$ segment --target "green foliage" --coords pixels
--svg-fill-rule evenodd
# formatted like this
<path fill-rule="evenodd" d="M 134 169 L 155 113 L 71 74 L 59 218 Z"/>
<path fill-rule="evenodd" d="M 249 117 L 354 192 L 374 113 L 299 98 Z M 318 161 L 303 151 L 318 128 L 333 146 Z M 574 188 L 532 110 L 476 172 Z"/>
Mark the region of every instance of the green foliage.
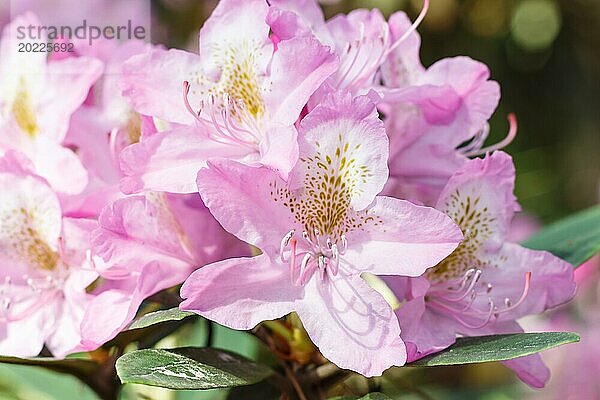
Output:
<path fill-rule="evenodd" d="M 174 349 L 148 349 L 130 352 L 122 356 L 116 363 L 117 373 L 123 383 L 136 383 L 173 389 L 194 390 L 231 387 L 247 385 L 256 383 L 270 376 L 274 372 L 269 368 L 255 363 L 236 354 L 223 350 L 208 348 L 200 348 L 186 347 Z"/>
<path fill-rule="evenodd" d="M 440 352 L 425 357 L 409 364 L 409 366 L 439 366 L 477 363 L 508 360 L 529 355 L 561 345 L 579 341 L 579 337 L 576 333 L 564 332 L 544 332 L 542 333 L 521 333 L 458 338 L 455 344 Z"/>
<path fill-rule="evenodd" d="M 529 248 L 539 250 L 546 250 L 578 267 L 597 253 L 600 252 L 600 206 L 596 206 L 570 216 L 546 227 L 524 242 L 523 245 Z"/>
<path fill-rule="evenodd" d="M 185 318 L 190 317 L 196 315 L 191 312 L 184 311 L 178 310 L 180 309 L 176 307 L 169 309 L 165 310 L 161 310 L 149 313 L 144 315 L 132 322 L 128 328 L 128 330 L 140 329 L 148 327 L 157 324 L 170 321 L 179 321 Z"/>

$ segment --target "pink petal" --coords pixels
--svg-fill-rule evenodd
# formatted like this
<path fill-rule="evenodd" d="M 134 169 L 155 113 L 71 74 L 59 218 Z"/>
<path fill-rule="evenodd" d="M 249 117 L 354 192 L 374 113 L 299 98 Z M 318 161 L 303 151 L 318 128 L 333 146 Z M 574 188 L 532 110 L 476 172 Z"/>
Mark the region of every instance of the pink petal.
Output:
<path fill-rule="evenodd" d="M 168 50 L 157 49 L 149 52 L 134 56 L 124 63 L 122 69 L 122 85 L 123 95 L 130 103 L 135 110 L 141 114 L 153 116 L 169 122 L 191 125 L 195 119 L 185 108 L 183 96 L 183 82 L 201 77 L 200 69 L 202 60 L 198 55 L 175 49 Z M 200 96 L 192 92 L 190 98 L 190 104 L 199 104 Z"/>
<path fill-rule="evenodd" d="M 519 300 L 524 289 L 526 272 L 531 272 L 531 280 L 528 292 L 522 303 L 509 312 L 500 314 L 499 320 L 514 320 L 526 315 L 540 313 L 548 309 L 556 307 L 571 300 L 575 293 L 575 287 L 573 268 L 570 264 L 547 252 L 526 249 L 517 244 L 505 243 L 497 254 L 484 259 L 492 264 L 483 270 L 482 280 L 492 283 L 493 287 L 490 294 L 495 303 L 503 306 L 505 297 L 509 299 L 513 305 Z"/>
<path fill-rule="evenodd" d="M 402 87 L 416 81 L 425 70 L 420 61 L 419 54 L 421 41 L 420 36 L 415 29 L 389 56 L 387 60 L 381 67 L 382 77 L 387 87 Z M 411 27 L 412 23 L 405 12 L 396 12 L 390 16 L 388 23 L 391 34 L 391 41 L 393 42 L 399 38 Z"/>
<path fill-rule="evenodd" d="M 185 299 L 180 305 L 181 309 L 195 312 L 207 318 L 234 329 L 246 330 L 251 329 L 262 321 L 276 319 L 294 311 L 297 302 L 303 294 L 303 288 L 292 286 L 288 266 L 273 263 L 265 254 L 251 258 L 243 258 L 229 259 L 205 266 L 194 272 L 186 281 L 181 289 L 181 297 Z"/>
<path fill-rule="evenodd" d="M 83 339 L 81 344 L 88 350 L 93 350 L 114 337 L 132 321 L 136 314 L 141 303 L 149 296 L 174 285 L 180 282 L 180 277 L 173 274 L 173 269 L 161 264 L 152 262 L 145 265 L 137 279 L 131 279 L 119 289 L 110 289 L 101 293 L 94 298 L 87 309 L 81 327 Z"/>
<path fill-rule="evenodd" d="M 534 354 L 529 356 L 521 357 L 515 359 L 504 361 L 501 363 L 514 371 L 518 378 L 527 384 L 535 388 L 543 388 L 550 378 L 550 371 L 541 358 L 540 354 Z"/>
<path fill-rule="evenodd" d="M 274 0 L 270 2 L 269 13 L 267 17 L 267 21 L 272 30 L 280 39 L 285 40 L 300 34 L 306 34 L 313 30 L 319 39 L 323 39 L 319 33 L 326 32 L 324 16 L 320 6 L 315 0 Z"/>
<path fill-rule="evenodd" d="M 133 196 L 118 200 L 106 207 L 99 218 L 99 228 L 95 230 L 92 236 L 92 246 L 94 255 L 101 258 L 105 264 L 100 264 L 101 274 L 106 277 L 119 279 L 139 272 L 149 264 L 158 265 L 162 268 L 170 271 L 169 281 L 176 283 L 183 281 L 195 267 L 198 261 L 194 259 L 189 241 L 184 230 L 172 213 L 165 195 L 156 193 L 143 196 Z"/>
<path fill-rule="evenodd" d="M 338 177 L 350 191 L 352 208 L 359 210 L 365 208 L 383 188 L 388 176 L 387 160 L 388 154 L 388 141 L 383 122 L 379 119 L 374 105 L 367 96 L 352 97 L 349 93 L 344 94 L 334 93 L 329 96 L 305 117 L 300 124 L 299 133 L 300 161 L 290 176 L 290 187 L 294 189 L 305 186 L 306 179 L 314 176 L 317 181 L 323 181 L 323 176 Z"/>
<path fill-rule="evenodd" d="M 199 170 L 206 165 L 207 159 L 214 157 L 241 158 L 249 153 L 245 148 L 232 145 L 224 145 L 208 139 L 198 128 L 188 127 L 181 127 L 173 130 L 156 134 L 144 139 L 140 142 L 129 146 L 122 151 L 120 155 L 121 170 L 125 176 L 121 181 L 121 189 L 126 193 L 135 193 L 145 190 L 165 191 L 175 193 L 191 193 L 196 192 L 196 177 Z"/>
<path fill-rule="evenodd" d="M 88 182 L 88 174 L 77 155 L 72 150 L 61 146 L 51 141 L 44 137 L 38 137 L 35 144 L 36 148 L 35 152 L 30 155 L 35 166 L 36 172 L 46 179 L 55 191 L 72 195 L 81 193 L 85 188 Z"/>
<path fill-rule="evenodd" d="M 38 117 L 39 123 L 43 131 L 43 135 L 58 143 L 62 142 L 67 132 L 70 117 L 85 100 L 92 85 L 101 75 L 103 67 L 101 62 L 95 59 L 86 57 L 76 57 L 48 63 L 46 88 L 42 97 Z"/>
<path fill-rule="evenodd" d="M 341 368 L 356 371 L 367 377 L 380 375 L 388 368 L 395 365 L 400 366 L 406 362 L 406 349 L 400 337 L 400 329 L 398 321 L 391 308 L 385 301 L 382 296 L 369 286 L 359 276 L 345 276 L 341 275 L 323 285 L 319 279 L 312 278 L 307 285 L 304 300 L 299 304 L 297 312 L 308 334 L 324 356 Z"/>
<path fill-rule="evenodd" d="M 295 226 L 295 222 L 287 208 L 272 194 L 278 188 L 285 189 L 285 184 L 274 171 L 264 168 L 250 167 L 234 161 L 226 160 L 213 160 L 208 163 L 209 168 L 200 170 L 197 181 L 199 192 L 204 202 L 214 216 L 226 230 L 246 242 L 254 245 L 270 255 L 278 255 L 281 239 Z"/>
<path fill-rule="evenodd" d="M 268 9 L 267 2 L 260 0 L 221 0 L 211 15 L 204 24 L 199 34 L 199 54 L 207 58 L 202 60 L 205 72 L 212 77 L 220 73 L 221 59 L 224 55 L 215 50 L 229 45 L 233 48 L 248 47 L 249 43 L 261 49 L 260 53 L 270 56 L 272 52 L 272 45 L 268 37 L 269 27 L 265 21 Z M 259 64 L 267 63 L 269 59 L 255 60 Z M 236 29 L 232 30 L 233 25 Z"/>
<path fill-rule="evenodd" d="M 299 150 L 298 151 L 297 129 L 292 125 L 287 127 L 273 128 L 267 131 L 263 140 L 260 145 L 261 149 L 261 156 L 260 163 L 277 171 L 283 179 L 287 179 L 290 172 L 297 162 Z"/>
<path fill-rule="evenodd" d="M 421 275 L 426 269 L 435 265 L 449 255 L 456 248 L 463 237 L 460 230 L 449 217 L 433 208 L 418 206 L 406 201 L 383 196 L 377 196 L 373 204 L 364 211 L 365 229 L 365 237 L 352 233 L 348 235 L 349 248 L 342 258 L 355 273 L 367 271 L 375 274 L 415 276 Z"/>
<path fill-rule="evenodd" d="M 515 171 L 512 159 L 509 155 L 503 152 L 495 152 L 482 159 L 474 159 L 469 161 L 450 178 L 446 186 L 440 195 L 436 207 L 450 216 L 461 225 L 461 230 L 476 232 L 477 236 L 474 240 L 478 241 L 481 252 L 497 250 L 503 242 L 507 235 L 514 212 L 521 210 L 513 193 L 515 176 Z"/>
<path fill-rule="evenodd" d="M 316 90 L 338 67 L 337 57 L 333 54 L 329 48 L 322 45 L 313 36 L 306 36 L 282 41 L 278 44 L 278 48 L 273 57 L 270 69 L 272 85 L 275 90 L 269 91 L 265 96 L 265 102 L 271 111 L 271 118 L 273 122 L 291 126 L 298 118 L 302 109 L 310 97 Z"/>
<path fill-rule="evenodd" d="M 26 357 L 33 357 L 38 355 L 43 347 L 48 324 L 48 319 L 42 309 L 28 318 L 19 321 L 8 323 L 3 323 L 0 327 L 0 352 L 3 356 Z"/>

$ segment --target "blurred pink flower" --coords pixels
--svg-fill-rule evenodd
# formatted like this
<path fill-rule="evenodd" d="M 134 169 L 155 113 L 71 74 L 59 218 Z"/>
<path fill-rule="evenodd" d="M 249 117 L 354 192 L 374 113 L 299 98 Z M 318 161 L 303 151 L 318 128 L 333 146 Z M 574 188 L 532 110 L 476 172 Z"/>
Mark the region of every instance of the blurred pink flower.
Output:
<path fill-rule="evenodd" d="M 396 311 L 403 331 L 402 336 L 407 344 L 409 361 L 443 349 L 454 343 L 456 335 L 477 336 L 489 334 L 519 332 L 523 330 L 514 320 L 526 315 L 538 313 L 566 302 L 574 296 L 573 266 L 547 252 L 530 250 L 506 241 L 513 213 L 520 209 L 513 194 L 515 172 L 511 157 L 502 152 L 496 152 L 481 159 L 472 159 L 451 177 L 438 200 L 436 208 L 450 216 L 461 228 L 466 238 L 450 256 L 417 279 L 388 278 L 388 282 L 405 303 Z M 542 387 L 550 375 L 538 355 L 503 362 L 515 371 L 522 380 L 535 387 Z"/>
<path fill-rule="evenodd" d="M 132 56 L 152 50 L 152 46 L 143 42 L 134 40 L 121 43 L 114 40 L 98 40 L 89 45 L 86 40 L 75 40 L 74 46 L 77 56 L 92 57 L 101 60 L 104 64 L 103 74 L 93 86 L 84 104 L 72 115 L 65 144 L 77 149 L 77 153 L 88 172 L 89 181 L 84 191 L 76 195 L 66 196 L 62 199 L 63 206 L 68 215 L 97 217 L 105 205 L 123 196 L 120 190 L 119 183 L 122 176 L 119 165 L 118 157 L 123 148 L 156 131 L 152 119 L 139 114 L 132 109 L 121 94 L 121 68 L 124 62 Z"/>
<path fill-rule="evenodd" d="M 226 230 L 263 251 L 256 257 L 231 259 L 205 266 L 192 274 L 182 287 L 182 309 L 192 311 L 233 329 L 251 329 L 261 321 L 279 318 L 293 311 L 297 312 L 306 330 L 323 355 L 342 368 L 351 369 L 367 376 L 379 375 L 390 366 L 404 364 L 406 355 L 397 320 L 383 297 L 367 285 L 360 276 L 362 272 L 416 276 L 454 250 L 463 236 L 449 218 L 434 209 L 416 206 L 408 202 L 378 195 L 387 178 L 387 159 L 388 143 L 383 124 L 378 118 L 374 105 L 364 96 L 353 99 L 348 95 L 337 95 L 327 98 L 303 119 L 299 127 L 300 158 L 287 183 L 270 169 L 249 167 L 234 161 L 214 160 L 198 173 L 198 188 L 209 209 Z"/>
<path fill-rule="evenodd" d="M 0 161 L 0 262 L 1 266 L 0 283 L 0 354 L 13 356 L 28 357 L 37 355 L 45 344 L 55 357 L 61 357 L 82 349 L 79 345 L 81 338 L 80 325 L 85 309 L 91 298 L 85 290 L 98 276 L 92 268 L 89 258 L 89 234 L 95 225 L 93 221 L 81 219 L 64 218 L 57 195 L 44 179 L 30 172 L 31 164 L 21 155 L 9 150 Z"/>
<path fill-rule="evenodd" d="M 222 157 L 240 160 L 247 163 L 266 165 L 276 170 L 285 178 L 296 161 L 298 153 L 295 124 L 309 97 L 337 67 L 336 57 L 312 36 L 302 36 L 280 41 L 276 47 L 269 37 L 269 26 L 264 22 L 269 7 L 264 0 L 222 0 L 202 28 L 199 37 L 199 55 L 177 50 L 156 50 L 133 58 L 125 64 L 124 93 L 136 111 L 172 123 L 172 129 L 142 140 L 126 149 L 121 156 L 121 166 L 126 177 L 122 180 L 122 188 L 127 194 L 149 189 L 181 193 L 194 193 L 197 172 L 212 157 Z"/>
<path fill-rule="evenodd" d="M 99 228 L 94 231 L 92 237 L 92 249 L 96 268 L 105 281 L 93 292 L 96 296 L 89 307 L 82 325 L 82 332 L 86 349 L 94 349 L 113 337 L 129 324 L 136 314 L 142 301 L 153 294 L 181 283 L 199 266 L 228 257 L 245 255 L 249 252 L 247 246 L 223 230 L 197 196 L 189 196 L 152 192 L 142 195 L 132 196 L 117 200 L 105 208 L 99 218 Z"/>
<path fill-rule="evenodd" d="M 26 43 L 28 39 L 20 39 L 17 30 L 19 26 L 40 25 L 35 16 L 29 13 L 15 19 L 4 30 L 1 43 L 0 76 L 0 127 L 3 133 L 0 137 L 0 153 L 13 149 L 23 152 L 32 162 L 36 172 L 47 180 L 54 189 L 61 193 L 74 194 L 81 192 L 87 184 L 87 173 L 76 155 L 68 148 L 61 146 L 68 128 L 69 120 L 74 111 L 83 103 L 91 86 L 102 72 L 102 63 L 95 59 L 84 57 L 76 57 L 55 61 L 47 61 L 47 53 L 39 52 L 18 52 L 19 43 Z"/>

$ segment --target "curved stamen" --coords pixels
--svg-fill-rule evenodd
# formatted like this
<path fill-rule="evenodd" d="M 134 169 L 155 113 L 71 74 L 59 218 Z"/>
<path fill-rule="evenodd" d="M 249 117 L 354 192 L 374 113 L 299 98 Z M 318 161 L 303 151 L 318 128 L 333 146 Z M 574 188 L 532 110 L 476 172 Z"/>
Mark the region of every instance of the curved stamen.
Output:
<path fill-rule="evenodd" d="M 493 145 L 480 149 L 475 149 L 462 153 L 467 157 L 472 157 L 481 155 L 500 149 L 504 148 L 512 142 L 516 136 L 518 127 L 516 118 L 514 114 L 510 113 L 507 117 L 509 124 L 509 131 L 506 137 L 501 141 Z"/>
<path fill-rule="evenodd" d="M 474 272 L 475 274 L 476 269 L 472 268 L 466 271 L 464 275 L 458 288 L 455 289 L 451 287 L 448 288 L 448 291 L 455 292 L 461 292 L 464 288 L 471 277 Z"/>
<path fill-rule="evenodd" d="M 306 265 L 301 274 L 300 281 L 300 285 L 303 286 L 306 284 L 314 272 L 317 267 L 317 263 L 313 262 L 311 263 L 307 262 Z M 313 256 L 309 254 L 310 255 L 309 260 Z M 304 259 L 303 262 L 304 264 Z"/>
<path fill-rule="evenodd" d="M 456 298 L 451 298 L 445 297 L 444 300 L 451 302 L 457 302 L 461 301 L 465 298 L 472 292 L 475 285 L 478 282 L 482 272 L 481 270 L 477 270 L 473 275 L 473 277 L 469 286 L 460 297 Z"/>
<path fill-rule="evenodd" d="M 348 245 L 347 239 L 345 235 L 343 233 L 340 237 L 341 243 L 342 243 L 342 247 L 339 251 L 339 254 L 343 255 L 346 252 Z"/>
<path fill-rule="evenodd" d="M 483 145 L 488 136 L 490 131 L 490 127 L 488 123 L 486 123 L 483 128 L 478 131 L 475 135 L 471 142 L 464 146 L 459 149 L 463 154 L 469 152 L 474 151 L 480 149 Z"/>
<path fill-rule="evenodd" d="M 402 42 L 408 38 L 410 34 L 416 30 L 426 15 L 428 11 L 429 7 L 429 0 L 424 0 L 422 9 L 418 16 L 413 23 L 402 36 L 395 41 L 386 52 L 386 57 L 398 47 Z"/>
<path fill-rule="evenodd" d="M 198 112 L 194 111 L 189 101 L 190 85 L 188 81 L 184 81 L 183 86 L 183 98 L 186 109 L 194 118 L 198 123 L 207 128 L 207 134 L 210 139 L 219 143 L 226 144 L 234 143 L 254 149 L 258 141 L 256 134 L 239 126 L 239 124 L 235 124 L 235 119 L 232 115 L 239 115 L 241 118 L 245 114 L 240 107 L 236 107 L 237 103 L 226 94 L 223 96 L 223 102 L 217 103 L 215 96 L 211 94 L 208 97 L 208 104 L 202 102 L 202 106 Z M 201 116 L 202 110 L 208 107 L 209 120 Z M 252 139 L 241 136 L 240 133 L 249 135 Z M 210 126 L 214 127 L 217 135 L 214 135 Z M 217 110 L 218 106 L 223 103 L 223 109 Z"/>
<path fill-rule="evenodd" d="M 525 273 L 525 284 L 521 295 L 518 301 L 512 306 L 509 298 L 504 298 L 505 308 L 499 309 L 495 306 L 493 300 L 488 296 L 489 309 L 487 311 L 472 309 L 475 299 L 482 293 L 478 293 L 473 289 L 474 283 L 479 280 L 478 269 L 472 277 L 462 281 L 467 281 L 471 279 L 471 283 L 464 293 L 467 294 L 462 296 L 461 300 L 470 294 L 470 298 L 468 302 L 462 309 L 458 309 L 446 303 L 455 303 L 459 299 L 454 299 L 433 293 L 428 298 L 428 304 L 445 312 L 450 314 L 455 320 L 467 327 L 474 329 L 478 329 L 483 327 L 489 323 L 493 318 L 497 318 L 502 314 L 513 310 L 522 304 L 527 296 L 531 285 L 531 272 Z M 466 317 L 477 318 L 485 317 L 479 325 L 474 325 L 467 322 L 462 316 Z M 492 289 L 492 285 L 487 283 L 485 293 L 489 293 Z M 450 288 L 446 290 L 456 292 Z"/>
<path fill-rule="evenodd" d="M 345 69 L 344 72 L 338 80 L 336 86 L 339 88 L 345 80 L 347 78 L 359 57 L 360 52 L 361 48 L 361 42 L 362 38 L 353 42 L 354 46 L 351 44 L 348 45 L 348 50 L 347 54 L 350 54 L 351 50 L 355 50 L 354 55 L 349 64 Z"/>
<path fill-rule="evenodd" d="M 514 305 L 510 305 L 510 299 L 508 298 L 505 299 L 505 303 L 508 307 L 496 312 L 497 315 L 508 312 L 513 310 L 523 303 L 528 294 L 530 287 L 531 282 L 531 278 L 532 272 L 526 272 L 525 277 L 525 283 L 524 288 L 520 297 L 518 301 Z"/>
<path fill-rule="evenodd" d="M 296 275 L 297 275 L 296 260 L 297 239 L 292 239 L 290 243 L 291 249 L 290 258 L 290 275 L 292 284 L 294 284 Z"/>
<path fill-rule="evenodd" d="M 295 229 L 291 229 L 282 239 L 280 245 L 280 250 L 279 252 L 281 261 L 285 263 L 284 252 L 285 248 L 290 244 L 290 241 L 295 233 Z"/>

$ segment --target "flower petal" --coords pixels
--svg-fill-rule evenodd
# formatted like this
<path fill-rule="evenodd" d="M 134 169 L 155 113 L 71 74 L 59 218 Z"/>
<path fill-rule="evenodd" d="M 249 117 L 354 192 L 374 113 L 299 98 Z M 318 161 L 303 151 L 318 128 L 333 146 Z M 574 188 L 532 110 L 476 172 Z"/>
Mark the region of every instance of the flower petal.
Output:
<path fill-rule="evenodd" d="M 515 171 L 511 156 L 503 152 L 495 152 L 482 159 L 477 158 L 469 161 L 450 178 L 437 203 L 436 208 L 446 213 L 460 226 L 468 240 L 476 244 L 479 252 L 493 251 L 499 248 L 507 236 L 511 220 L 515 212 L 521 210 L 513 193 L 514 187 Z"/>
<path fill-rule="evenodd" d="M 290 187 L 294 189 L 313 186 L 317 197 L 321 191 L 342 191 L 349 196 L 349 205 L 358 210 L 365 208 L 383 188 L 388 177 L 387 159 L 388 155 L 388 141 L 383 122 L 379 119 L 374 105 L 366 95 L 354 98 L 349 94 L 334 93 L 329 96 L 305 117 L 300 124 L 299 133 L 300 160 L 290 176 Z"/>
<path fill-rule="evenodd" d="M 121 189 L 126 193 L 134 193 L 146 190 L 166 191 L 173 193 L 191 193 L 196 192 L 196 177 L 199 170 L 206 165 L 207 159 L 214 157 L 243 158 L 248 152 L 245 148 L 222 144 L 209 139 L 196 128 L 192 127 L 181 127 L 170 131 L 158 133 L 126 148 L 120 154 L 121 169 L 125 176 L 121 180 Z"/>
<path fill-rule="evenodd" d="M 122 84 L 123 96 L 127 98 L 134 109 L 141 114 L 156 117 L 169 122 L 191 125 L 196 120 L 186 109 L 183 97 L 183 82 L 198 80 L 201 76 L 200 68 L 202 60 L 198 55 L 175 49 L 168 50 L 156 49 L 152 51 L 131 57 L 122 67 Z M 192 90 L 189 95 L 190 104 L 200 104 L 200 97 Z"/>
<path fill-rule="evenodd" d="M 211 160 L 208 164 L 209 168 L 200 170 L 197 181 L 199 192 L 204 202 L 214 216 L 225 229 L 242 240 L 259 248 L 266 253 L 274 256 L 278 254 L 281 240 L 296 224 L 288 210 L 278 198 L 279 191 L 285 190 L 285 184 L 275 172 L 263 167 L 252 167 L 230 160 Z"/>
<path fill-rule="evenodd" d="M 337 58 L 328 47 L 324 46 L 312 36 L 307 35 L 279 42 L 277 50 L 274 55 L 270 68 L 271 73 L 270 78 L 274 89 L 265 94 L 265 102 L 270 109 L 272 122 L 287 125 L 293 125 L 299 117 L 302 109 L 310 97 L 329 76 L 336 71 L 338 65 Z"/>
<path fill-rule="evenodd" d="M 246 330 L 251 329 L 262 321 L 276 319 L 294 311 L 297 301 L 303 296 L 303 288 L 292 286 L 288 266 L 273 263 L 265 254 L 251 258 L 241 258 L 229 259 L 205 266 L 194 272 L 186 281 L 181 289 L 181 296 L 185 300 L 180 304 L 180 309 L 194 312 L 228 327 L 235 329 Z"/>
<path fill-rule="evenodd" d="M 384 196 L 377 196 L 373 204 L 365 210 L 356 214 L 363 222 L 364 227 L 357 233 L 348 234 L 349 249 L 341 258 L 354 273 L 369 272 L 375 274 L 417 276 L 422 274 L 426 268 L 432 267 L 449 255 L 458 245 L 462 238 L 462 233 L 449 217 L 433 208 L 418 206 L 406 201 Z"/>
<path fill-rule="evenodd" d="M 402 87 L 410 84 L 418 80 L 418 78 L 425 70 L 419 58 L 419 53 L 421 41 L 420 36 L 415 29 L 409 36 L 400 43 L 388 57 L 387 61 L 382 65 L 381 70 L 383 80 L 388 87 Z M 395 41 L 401 37 L 411 27 L 412 23 L 405 12 L 396 12 L 389 17 L 388 24 L 391 35 L 391 42 Z"/>
<path fill-rule="evenodd" d="M 531 281 L 526 296 L 521 303 L 509 312 L 500 314 L 499 320 L 514 320 L 526 315 L 540 313 L 548 309 L 556 307 L 567 302 L 574 296 L 576 287 L 574 280 L 574 271 L 571 265 L 548 252 L 527 249 L 517 244 L 505 243 L 497 254 L 493 255 L 486 259 L 491 265 L 483 270 L 482 281 L 491 283 L 493 287 L 489 294 L 496 304 L 504 304 L 505 299 L 509 299 L 513 305 L 520 299 L 525 285 L 525 274 L 531 271 Z"/>
<path fill-rule="evenodd" d="M 128 277 L 139 272 L 149 264 L 154 264 L 170 271 L 170 278 L 175 284 L 183 281 L 200 261 L 194 258 L 193 246 L 183 228 L 171 210 L 168 198 L 164 193 L 149 193 L 145 195 L 132 196 L 117 200 L 104 209 L 99 219 L 99 228 L 95 230 L 92 236 L 92 246 L 94 255 L 102 259 L 97 266 L 103 276 L 113 279 Z M 189 214 L 193 219 L 199 216 Z"/>
<path fill-rule="evenodd" d="M 369 286 L 359 276 L 346 276 L 340 274 L 325 284 L 318 279 L 312 278 L 307 285 L 305 298 L 299 305 L 297 312 L 308 334 L 324 356 L 341 368 L 353 370 L 367 377 L 380 375 L 388 368 L 395 365 L 400 366 L 406 362 L 406 349 L 400 337 L 400 329 L 397 318 L 382 296 Z"/>

